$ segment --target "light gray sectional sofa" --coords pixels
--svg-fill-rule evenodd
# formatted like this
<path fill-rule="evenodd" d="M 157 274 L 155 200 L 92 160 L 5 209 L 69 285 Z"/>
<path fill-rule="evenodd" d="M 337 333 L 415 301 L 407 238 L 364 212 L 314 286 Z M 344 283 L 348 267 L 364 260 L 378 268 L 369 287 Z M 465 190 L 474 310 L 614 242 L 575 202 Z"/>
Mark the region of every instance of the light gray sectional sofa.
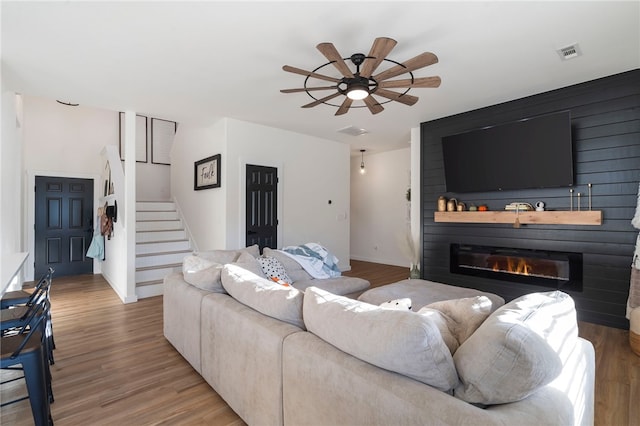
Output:
<path fill-rule="evenodd" d="M 244 421 L 251 425 L 388 425 L 392 424 L 507 425 L 593 425 L 595 359 L 592 344 L 578 337 L 573 300 L 562 292 L 538 293 L 498 307 L 482 296 L 433 303 L 415 312 L 388 309 L 337 294 L 358 294 L 369 285 L 345 276 L 322 289 L 322 280 L 301 283 L 304 291 L 296 288 L 297 263 L 285 265 L 294 285 L 283 287 L 262 277 L 254 249 L 233 250 L 207 254 L 228 263 L 219 269 L 220 286 L 204 290 L 187 282 L 182 272 L 166 276 L 164 294 L 164 333 L 167 339 Z M 471 329 L 460 314 L 464 308 L 477 324 Z M 266 250 L 266 254 L 287 261 L 280 252 Z"/>

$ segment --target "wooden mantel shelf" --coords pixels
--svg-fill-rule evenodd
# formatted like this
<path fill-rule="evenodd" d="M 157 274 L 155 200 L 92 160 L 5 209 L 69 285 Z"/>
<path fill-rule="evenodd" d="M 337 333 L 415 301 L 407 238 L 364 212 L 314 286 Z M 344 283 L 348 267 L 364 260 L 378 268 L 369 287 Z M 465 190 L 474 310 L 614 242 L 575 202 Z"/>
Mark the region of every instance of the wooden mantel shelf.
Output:
<path fill-rule="evenodd" d="M 580 225 L 602 225 L 602 211 L 597 211 L 521 211 L 517 213 L 514 211 L 487 211 L 439 212 L 434 212 L 434 222 L 478 223 L 494 223 L 511 224 L 515 223 L 516 215 L 520 224 L 557 224 Z"/>

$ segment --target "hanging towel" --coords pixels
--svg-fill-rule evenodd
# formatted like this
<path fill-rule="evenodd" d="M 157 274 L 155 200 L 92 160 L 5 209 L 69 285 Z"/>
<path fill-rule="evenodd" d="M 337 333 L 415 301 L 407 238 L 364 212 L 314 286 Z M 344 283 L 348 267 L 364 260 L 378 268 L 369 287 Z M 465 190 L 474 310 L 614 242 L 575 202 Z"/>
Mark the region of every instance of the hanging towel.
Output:
<path fill-rule="evenodd" d="M 96 259 L 101 261 L 104 260 L 104 236 L 100 234 L 95 234 L 93 237 L 87 252 L 86 256 Z"/>
<path fill-rule="evenodd" d="M 640 307 L 640 234 L 639 233 L 636 242 L 635 250 L 631 267 L 630 284 L 629 296 L 627 301 L 626 318 L 630 320 L 631 311 L 639 307 Z M 634 227 L 640 230 L 640 183 L 639 186 L 637 204 L 635 214 L 631 222 Z"/>
<path fill-rule="evenodd" d="M 96 228 L 91 242 L 86 254 L 86 256 L 102 261 L 105 259 L 104 237 L 101 233 L 101 229 Z M 101 217 L 104 213 L 104 208 L 99 206 L 97 216 L 97 223 L 100 224 Z"/>

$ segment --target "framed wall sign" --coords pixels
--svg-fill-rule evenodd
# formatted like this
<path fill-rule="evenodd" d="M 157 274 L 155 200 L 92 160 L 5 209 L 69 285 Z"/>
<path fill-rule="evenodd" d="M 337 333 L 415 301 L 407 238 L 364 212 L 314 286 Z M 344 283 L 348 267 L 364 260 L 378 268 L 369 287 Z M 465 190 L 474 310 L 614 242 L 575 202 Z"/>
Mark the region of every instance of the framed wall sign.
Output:
<path fill-rule="evenodd" d="M 220 179 L 221 175 L 221 167 L 220 163 L 221 157 L 221 153 L 201 160 L 194 163 L 194 190 L 200 190 L 220 187 L 221 185 Z"/>

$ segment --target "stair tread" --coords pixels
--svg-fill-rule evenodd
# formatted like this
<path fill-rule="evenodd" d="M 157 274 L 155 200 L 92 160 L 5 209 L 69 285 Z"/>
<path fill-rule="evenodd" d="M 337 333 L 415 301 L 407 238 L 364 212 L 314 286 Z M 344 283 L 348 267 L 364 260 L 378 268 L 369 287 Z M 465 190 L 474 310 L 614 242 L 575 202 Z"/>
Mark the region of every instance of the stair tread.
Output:
<path fill-rule="evenodd" d="M 163 280 L 161 279 L 159 280 L 153 280 L 140 282 L 136 282 L 136 287 L 139 287 L 151 285 L 162 284 L 163 282 Z"/>
<path fill-rule="evenodd" d="M 147 253 L 137 254 L 136 257 L 147 257 L 156 256 L 167 255 L 183 253 L 192 253 L 192 251 L 190 250 L 175 250 L 173 251 L 163 251 L 159 252 Z"/>
<path fill-rule="evenodd" d="M 138 242 L 136 242 L 136 245 L 149 244 L 169 243 L 178 242 L 187 242 L 190 240 L 186 239 L 180 239 L 176 240 L 174 239 L 172 240 L 150 241 Z"/>
<path fill-rule="evenodd" d="M 142 267 L 138 267 L 136 268 L 136 272 L 153 270 L 160 269 L 166 269 L 171 268 L 182 267 L 182 263 L 178 263 L 176 264 L 167 264 L 150 266 Z"/>
<path fill-rule="evenodd" d="M 152 230 L 136 230 L 137 233 L 150 232 L 159 232 L 178 231 L 184 231 L 184 229 L 177 228 L 179 229 L 170 229 Z"/>

